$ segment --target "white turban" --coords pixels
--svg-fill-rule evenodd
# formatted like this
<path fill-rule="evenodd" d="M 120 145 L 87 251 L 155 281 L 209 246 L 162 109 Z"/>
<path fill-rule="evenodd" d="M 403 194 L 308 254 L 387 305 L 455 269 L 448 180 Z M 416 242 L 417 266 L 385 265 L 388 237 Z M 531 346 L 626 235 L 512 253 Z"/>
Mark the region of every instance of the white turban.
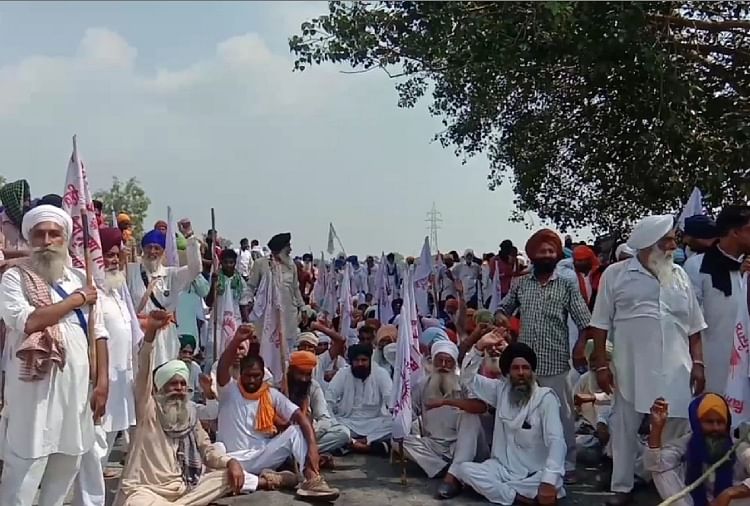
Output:
<path fill-rule="evenodd" d="M 674 217 L 671 215 L 656 215 L 643 218 L 636 224 L 627 243 L 629 247 L 636 251 L 647 249 L 653 246 L 674 228 Z"/>
<path fill-rule="evenodd" d="M 188 382 L 190 374 L 188 367 L 183 360 L 176 359 L 165 363 L 156 370 L 154 377 L 154 383 L 158 391 L 161 390 L 165 384 L 172 380 L 175 376 L 181 376 Z"/>
<path fill-rule="evenodd" d="M 397 352 L 397 343 L 390 343 L 383 348 L 383 355 L 387 362 L 393 367 L 395 367 L 395 364 Z"/>
<path fill-rule="evenodd" d="M 615 255 L 616 260 L 621 260 L 621 255 L 628 255 L 632 258 L 635 254 L 632 248 L 630 248 L 627 244 L 623 243 L 616 248 Z"/>
<path fill-rule="evenodd" d="M 315 333 L 309 332 L 303 332 L 298 335 L 296 342 L 297 347 L 304 342 L 308 343 L 314 346 L 318 346 L 319 340 Z"/>
<path fill-rule="evenodd" d="M 318 339 L 318 343 L 321 344 L 329 344 L 332 342 L 331 341 L 330 337 L 325 334 L 321 332 L 315 332 L 315 334 Z"/>
<path fill-rule="evenodd" d="M 450 341 L 442 340 L 437 340 L 432 344 L 430 356 L 434 359 L 438 353 L 445 353 L 452 357 L 454 361 L 457 361 L 459 353 L 458 347 L 454 343 Z"/>
<path fill-rule="evenodd" d="M 27 212 L 23 217 L 21 231 L 23 237 L 26 241 L 30 241 L 30 233 L 33 228 L 43 222 L 51 222 L 56 224 L 63 228 L 66 241 L 70 239 L 73 226 L 71 217 L 67 212 L 60 208 L 50 205 L 40 205 Z"/>

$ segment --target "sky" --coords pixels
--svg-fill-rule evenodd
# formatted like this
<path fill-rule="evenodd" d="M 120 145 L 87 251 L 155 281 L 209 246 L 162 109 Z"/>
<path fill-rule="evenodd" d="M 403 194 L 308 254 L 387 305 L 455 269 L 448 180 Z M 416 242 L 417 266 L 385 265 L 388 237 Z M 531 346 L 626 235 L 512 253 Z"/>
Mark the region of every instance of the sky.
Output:
<path fill-rule="evenodd" d="M 509 238 L 521 247 L 531 232 L 522 224 L 509 222 L 514 197 L 508 184 L 493 192 L 487 189 L 488 160 L 480 156 L 463 165 L 451 150 L 431 141 L 441 122 L 427 113 L 427 101 L 413 109 L 398 109 L 394 82 L 381 72 L 351 75 L 330 64 L 295 73 L 287 39 L 298 31 L 300 22 L 328 11 L 325 2 L 1 2 L 0 7 L 0 130 L 4 162 L 0 172 L 9 181 L 26 177 L 35 196 L 62 192 L 73 133 L 77 135 L 80 156 L 86 163 L 91 191 L 110 187 L 113 176 L 139 179 L 152 201 L 146 226 L 165 216 L 169 204 L 177 217 L 190 217 L 198 231 L 210 228 L 210 206 L 215 208 L 218 232 L 238 244 L 240 237 L 257 238 L 263 244 L 276 232 L 291 231 L 294 251 L 322 251 L 327 245 L 328 222 L 333 222 L 348 254 L 379 254 L 384 250 L 417 255 L 428 230 L 427 215 L 434 201 L 443 218 L 438 241 L 439 250 L 471 248 L 478 252 L 495 251 L 500 241 Z"/>

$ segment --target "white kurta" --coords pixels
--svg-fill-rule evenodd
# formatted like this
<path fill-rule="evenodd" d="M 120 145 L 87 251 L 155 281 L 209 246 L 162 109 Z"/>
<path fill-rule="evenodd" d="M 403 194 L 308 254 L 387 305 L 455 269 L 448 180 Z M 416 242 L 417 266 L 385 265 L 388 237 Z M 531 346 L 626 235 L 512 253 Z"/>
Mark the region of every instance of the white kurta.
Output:
<path fill-rule="evenodd" d="M 329 384 L 325 393 L 327 401 L 332 408 L 333 413 L 337 420 L 350 429 L 352 436 L 366 437 L 368 444 L 378 441 L 389 436 L 392 429 L 392 418 L 388 411 L 388 405 L 390 401 L 393 384 L 391 379 L 386 371 L 373 363 L 371 372 L 367 379 L 363 381 L 353 376 L 349 367 L 339 370 Z"/>
<path fill-rule="evenodd" d="M 474 395 L 496 409 L 495 424 L 490 459 L 481 463 L 466 462 L 456 467 L 455 477 L 481 494 L 491 502 L 506 505 L 513 504 L 518 494 L 531 499 L 535 498 L 541 483 L 552 484 L 558 492 L 558 498 L 564 496 L 563 479 L 565 472 L 566 447 L 560 415 L 560 404 L 554 392 L 548 388 L 536 386 L 528 403 L 522 407 L 514 406 L 509 399 L 510 383 L 505 378 L 491 379 L 477 374 L 483 357 L 473 348 L 464 359 L 461 376 L 463 385 Z"/>
<path fill-rule="evenodd" d="M 136 423 L 134 394 L 133 337 L 131 326 L 131 316 L 126 303 L 117 291 L 106 293 L 100 290 L 98 300 L 101 305 L 105 325 L 109 335 L 108 345 L 109 361 L 109 390 L 105 414 L 102 419 L 102 427 L 106 433 L 125 430 Z"/>
<path fill-rule="evenodd" d="M 83 455 L 92 447 L 94 440 L 93 416 L 89 404 L 89 367 L 87 338 L 74 311 L 68 314 L 59 323 L 66 354 L 66 362 L 63 370 L 53 367 L 49 376 L 39 381 L 29 382 L 19 380 L 20 362 L 15 356 L 16 350 L 25 338 L 24 329 L 27 319 L 35 310 L 26 298 L 18 269 L 9 269 L 3 276 L 0 285 L 0 315 L 7 325 L 10 357 L 6 373 L 6 401 L 2 419 L 7 425 L 3 451 L 10 451 L 22 459 L 35 459 L 57 453 L 73 456 Z M 82 272 L 66 268 L 63 279 L 57 283 L 69 294 L 84 287 L 85 277 Z M 98 338 L 107 338 L 108 334 L 103 322 L 101 306 L 96 304 L 93 316 L 94 335 Z M 52 303 L 60 302 L 62 298 L 50 287 Z"/>
<path fill-rule="evenodd" d="M 161 266 L 154 272 L 146 275 L 149 281 L 156 280 L 153 295 L 166 310 L 174 313 L 177 309 L 181 292 L 187 290 L 191 283 L 201 272 L 201 260 L 199 240 L 194 236 L 189 238 L 186 251 L 187 265 L 182 267 L 167 267 Z M 179 338 L 176 324 L 171 324 L 159 331 L 154 344 L 154 368 L 178 357 L 179 351 Z M 127 270 L 127 281 L 134 305 L 137 311 L 147 289 L 141 274 L 141 265 L 137 263 L 129 263 Z M 141 312 L 147 314 L 151 311 L 159 309 L 148 297 Z"/>
<path fill-rule="evenodd" d="M 670 404 L 670 417 L 687 418 L 689 404 L 692 398 L 690 379 L 692 363 L 689 347 L 689 337 L 706 329 L 706 324 L 687 274 L 677 265 L 673 265 L 673 283 L 666 288 L 635 258 L 609 266 L 602 275 L 598 295 L 592 315 L 591 326 L 609 332 L 609 338 L 614 344 L 613 359 L 615 371 L 615 383 L 621 396 L 634 406 L 638 413 L 648 413 L 655 398 L 662 397 Z"/>
<path fill-rule="evenodd" d="M 733 347 L 735 326 L 737 319 L 738 305 L 742 304 L 747 308 L 746 286 L 742 275 L 739 270 L 730 272 L 732 294 L 728 297 L 721 291 L 713 287 L 711 276 L 700 272 L 700 268 L 704 257 L 702 253 L 691 257 L 684 263 L 684 268 L 690 279 L 698 301 L 701 306 L 708 328 L 702 333 L 703 350 L 705 369 L 706 391 L 724 394 L 728 376 L 728 372 Z"/>

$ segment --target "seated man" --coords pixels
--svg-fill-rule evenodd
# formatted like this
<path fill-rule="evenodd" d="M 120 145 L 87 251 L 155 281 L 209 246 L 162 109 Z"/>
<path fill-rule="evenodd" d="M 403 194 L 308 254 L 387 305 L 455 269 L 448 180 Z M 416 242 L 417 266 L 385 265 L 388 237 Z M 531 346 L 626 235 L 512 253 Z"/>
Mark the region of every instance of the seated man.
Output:
<path fill-rule="evenodd" d="M 326 394 L 327 401 L 332 408 L 334 416 L 350 430 L 352 438 L 352 449 L 359 452 L 387 455 L 391 452 L 389 442 L 392 430 L 392 419 L 387 405 L 391 401 L 392 381 L 386 370 L 378 366 L 373 366 L 371 361 L 372 349 L 366 345 L 357 344 L 348 348 L 349 367 L 340 370 L 329 384 Z"/>
<path fill-rule="evenodd" d="M 346 339 L 336 331 L 327 327 L 316 321 L 309 325 L 312 331 L 303 332 L 298 335 L 296 342 L 296 351 L 308 351 L 316 354 L 322 337 L 326 338 L 330 345 L 326 350 L 319 354 L 316 368 L 312 376 L 324 390 L 339 368 L 346 365 L 345 361 L 340 356 L 346 348 Z M 329 343 L 333 340 L 332 344 Z"/>
<path fill-rule="evenodd" d="M 590 455 L 596 460 L 598 455 L 605 454 L 611 457 L 611 449 L 609 443 L 609 420 L 611 413 L 612 396 L 603 392 L 597 383 L 595 372 L 588 371 L 580 376 L 573 389 L 574 403 L 581 417 L 581 428 L 583 433 L 576 435 L 576 443 L 580 450 L 584 450 L 580 455 Z M 586 345 L 587 360 L 589 360 L 593 349 L 593 341 L 589 340 Z M 608 341 L 606 346 L 607 362 L 611 362 L 612 344 Z M 586 452 L 586 448 L 592 451 Z"/>
<path fill-rule="evenodd" d="M 219 390 L 219 404 L 217 446 L 226 450 L 227 454 L 237 459 L 247 473 L 258 474 L 267 469 L 276 469 L 292 456 L 305 478 L 298 491 L 299 495 L 314 496 L 319 499 L 334 500 L 339 496 L 338 490 L 330 488 L 319 473 L 319 455 L 314 429 L 308 417 L 303 415 L 301 410 L 280 392 L 264 381 L 265 369 L 262 357 L 250 354 L 241 361 L 239 380 L 232 379 L 230 372 L 230 367 L 242 342 L 253 337 L 252 325 L 241 325 L 219 360 L 217 372 L 217 382 Z M 295 473 L 284 473 L 283 487 L 292 488 L 298 484 Z M 279 434 L 274 421 L 278 418 L 283 422 L 291 425 Z M 247 488 L 255 490 L 254 480 Z"/>
<path fill-rule="evenodd" d="M 689 406 L 690 432 L 662 447 L 662 436 L 668 416 L 668 403 L 660 398 L 655 401 L 651 409 L 650 418 L 651 428 L 644 458 L 646 469 L 652 472 L 653 481 L 661 497 L 665 499 L 679 492 L 703 474 L 709 466 L 721 459 L 733 446 L 731 434 L 731 414 L 726 401 L 718 394 L 708 393 L 694 399 Z M 677 506 L 709 505 L 716 506 L 750 506 L 750 445 L 743 441 L 734 454 L 705 481 L 687 496 L 673 504 Z"/>
<path fill-rule="evenodd" d="M 494 432 L 490 459 L 482 463 L 465 462 L 454 467 L 451 474 L 462 484 L 472 488 L 493 503 L 508 505 L 519 503 L 545 505 L 556 504 L 557 499 L 564 496 L 563 480 L 566 448 L 559 411 L 559 402 L 552 389 L 538 386 L 535 377 L 537 356 L 527 344 L 514 343 L 507 346 L 501 355 L 500 364 L 503 378 L 491 379 L 478 374 L 484 350 L 495 345 L 502 337 L 492 332 L 481 339 L 466 355 L 461 374 L 462 383 L 470 393 L 496 409 Z"/>
<path fill-rule="evenodd" d="M 122 474 L 121 486 L 113 504 L 117 506 L 205 505 L 231 492 L 238 493 L 245 488 L 248 477 L 238 462 L 222 454 L 215 449 L 197 419 L 193 405 L 189 400 L 187 385 L 189 370 L 182 360 L 171 360 L 152 373 L 154 342 L 157 332 L 171 321 L 169 313 L 162 311 L 151 311 L 144 324 L 145 334 L 140 354 L 135 386 L 136 412 L 138 420 L 129 449 L 127 462 Z M 261 477 L 262 487 L 277 476 Z M 209 472 L 203 472 L 204 465 Z"/>
<path fill-rule="evenodd" d="M 315 354 L 309 351 L 296 351 L 290 355 L 289 368 L 287 372 L 287 389 L 290 400 L 296 404 L 312 421 L 320 453 L 324 456 L 345 447 L 351 441 L 350 430 L 331 417 L 321 385 L 312 377 L 317 365 L 317 358 Z"/>
<path fill-rule="evenodd" d="M 384 368 L 389 374 L 393 378 L 394 368 L 389 364 L 384 355 L 384 348 L 388 345 L 396 342 L 398 335 L 398 330 L 396 326 L 392 325 L 384 325 L 378 329 L 376 336 L 374 349 L 373 360 L 376 364 Z"/>
<path fill-rule="evenodd" d="M 460 386 L 457 370 L 458 347 L 450 341 L 436 341 L 431 347 L 433 371 L 415 386 L 412 392 L 412 404 L 416 415 L 422 418 L 422 435 L 410 435 L 403 439 L 403 448 L 406 456 L 415 462 L 424 470 L 428 477 L 433 478 L 446 469 L 450 473 L 453 468 L 459 464 L 473 461 L 477 454 L 478 445 L 486 446 L 486 442 L 482 434 L 481 422 L 478 415 L 486 411 L 486 403 L 475 399 L 469 399 Z M 451 474 L 447 474 L 443 483 L 438 490 L 438 497 L 446 499 L 456 495 L 460 487 Z M 487 454 L 483 447 L 481 453 Z"/>

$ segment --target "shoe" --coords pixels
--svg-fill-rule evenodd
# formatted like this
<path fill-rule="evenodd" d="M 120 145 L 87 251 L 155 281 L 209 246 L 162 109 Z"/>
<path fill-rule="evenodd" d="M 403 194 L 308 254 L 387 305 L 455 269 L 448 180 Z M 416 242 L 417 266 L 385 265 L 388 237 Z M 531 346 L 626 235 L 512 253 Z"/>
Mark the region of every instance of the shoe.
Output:
<path fill-rule="evenodd" d="M 334 501 L 339 497 L 340 493 L 338 489 L 330 487 L 322 476 L 323 475 L 318 475 L 313 478 L 304 481 L 297 489 L 297 496 L 308 499 L 313 499 L 321 501 Z"/>
<path fill-rule="evenodd" d="M 616 494 L 605 502 L 606 506 L 625 506 L 631 503 L 633 498 L 631 493 L 614 493 Z"/>
<path fill-rule="evenodd" d="M 265 481 L 269 490 L 295 490 L 299 482 L 299 481 L 294 472 L 287 471 L 278 472 L 268 469 L 262 471 L 259 477 Z"/>
<path fill-rule="evenodd" d="M 575 470 L 573 471 L 569 471 L 565 473 L 564 480 L 564 485 L 568 486 L 573 485 L 575 485 L 578 481 L 577 474 Z"/>
<path fill-rule="evenodd" d="M 444 500 L 451 499 L 457 496 L 461 493 L 461 486 L 443 482 L 439 486 L 436 493 L 437 499 Z"/>

